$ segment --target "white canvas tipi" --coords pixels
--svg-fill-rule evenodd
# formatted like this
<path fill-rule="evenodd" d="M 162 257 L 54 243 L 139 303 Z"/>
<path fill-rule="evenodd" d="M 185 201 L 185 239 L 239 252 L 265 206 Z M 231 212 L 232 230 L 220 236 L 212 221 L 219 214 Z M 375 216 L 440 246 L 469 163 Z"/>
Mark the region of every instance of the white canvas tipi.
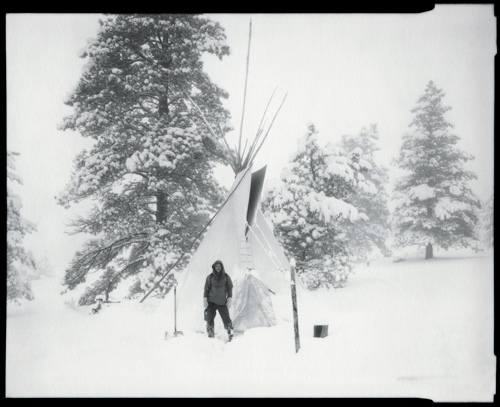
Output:
<path fill-rule="evenodd" d="M 190 261 L 178 278 L 177 321 L 182 330 L 206 331 L 203 315 L 203 292 L 205 280 L 208 274 L 212 272 L 211 265 L 217 260 L 222 260 L 227 274 L 233 279 L 233 304 L 230 311 L 235 331 L 244 331 L 250 328 L 275 325 L 280 316 L 276 314 L 276 305 L 285 298 L 290 299 L 290 287 L 289 283 L 290 265 L 260 208 L 260 202 L 266 167 L 253 173 L 251 165 L 238 174 L 224 204 L 216 215 L 204 237 Z M 216 316 L 216 329 L 221 325 L 219 316 Z"/>

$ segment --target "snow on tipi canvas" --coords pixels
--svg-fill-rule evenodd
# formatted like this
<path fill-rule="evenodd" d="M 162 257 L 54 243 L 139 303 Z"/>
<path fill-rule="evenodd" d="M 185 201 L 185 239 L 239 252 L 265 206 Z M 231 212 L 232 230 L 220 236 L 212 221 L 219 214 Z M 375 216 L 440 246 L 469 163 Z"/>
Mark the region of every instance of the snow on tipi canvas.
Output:
<path fill-rule="evenodd" d="M 215 138 L 223 139 L 227 154 L 227 162 L 232 168 L 236 176 L 227 198 L 217 213 L 204 237 L 190 261 L 178 278 L 178 300 L 176 300 L 176 313 L 180 329 L 202 332 L 206 331 L 203 306 L 203 294 L 206 278 L 212 271 L 211 265 L 217 260 L 222 261 L 226 272 L 233 281 L 233 301 L 229 310 L 235 332 L 241 332 L 251 328 L 274 326 L 281 320 L 289 320 L 288 314 L 291 309 L 290 286 L 290 264 L 274 234 L 270 225 L 260 210 L 260 203 L 266 167 L 252 173 L 254 159 L 264 143 L 285 100 L 285 96 L 270 121 L 265 120 L 269 105 L 273 99 L 273 93 L 265 109 L 255 137 L 251 143 L 247 138 L 242 151 L 242 133 L 246 94 L 252 25 L 250 20 L 244 99 L 239 138 L 238 148 L 231 148 L 227 142 L 223 133 L 218 136 L 205 119 L 201 109 L 197 109 Z M 222 326 L 221 319 L 216 316 L 215 323 L 216 332 Z M 191 103 L 196 106 L 195 101 L 190 98 Z"/>
<path fill-rule="evenodd" d="M 260 208 L 260 202 L 266 167 L 254 172 L 251 165 L 237 175 L 225 202 L 215 217 L 211 225 L 190 261 L 179 277 L 177 308 L 179 327 L 184 330 L 205 331 L 202 302 L 204 285 L 207 275 L 212 272 L 211 265 L 217 260 L 222 260 L 227 274 L 233 279 L 233 303 L 230 309 L 233 326 L 236 332 L 256 327 L 263 327 L 276 325 L 283 302 L 290 298 L 289 281 L 290 265 Z M 222 325 L 218 316 L 215 321 L 216 330 Z"/>

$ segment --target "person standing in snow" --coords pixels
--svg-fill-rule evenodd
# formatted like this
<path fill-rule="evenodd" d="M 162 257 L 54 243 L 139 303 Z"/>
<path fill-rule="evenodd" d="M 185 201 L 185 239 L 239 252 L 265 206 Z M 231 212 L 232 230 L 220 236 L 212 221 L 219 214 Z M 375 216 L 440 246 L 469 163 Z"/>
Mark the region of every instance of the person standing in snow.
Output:
<path fill-rule="evenodd" d="M 228 309 L 231 305 L 233 284 L 231 278 L 225 271 L 222 261 L 218 260 L 212 264 L 212 272 L 206 278 L 204 289 L 203 304 L 205 311 L 205 318 L 207 325 L 207 333 L 210 338 L 214 338 L 214 322 L 217 310 L 222 319 L 224 326 L 228 333 L 230 341 L 232 338 L 232 323 Z"/>

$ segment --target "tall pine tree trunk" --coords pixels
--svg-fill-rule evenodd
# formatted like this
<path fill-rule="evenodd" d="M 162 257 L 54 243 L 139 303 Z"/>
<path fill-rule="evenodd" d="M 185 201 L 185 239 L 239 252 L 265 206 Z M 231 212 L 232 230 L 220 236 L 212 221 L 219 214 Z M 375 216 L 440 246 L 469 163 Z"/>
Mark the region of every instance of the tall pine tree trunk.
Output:
<path fill-rule="evenodd" d="M 107 288 L 105 292 L 105 302 L 109 302 L 109 294 L 111 290 L 112 292 L 112 282 L 111 280 L 108 284 Z"/>
<path fill-rule="evenodd" d="M 156 217 L 157 223 L 161 223 L 167 220 L 167 205 L 168 195 L 164 192 L 158 191 L 156 196 L 157 200 Z M 168 117 L 169 110 L 168 97 L 168 75 L 165 73 L 163 73 L 163 80 L 165 87 L 165 94 L 160 95 L 158 108 L 158 112 L 160 116 Z M 164 61 L 160 64 L 162 64 L 165 68 L 169 66 L 169 62 Z"/>
<path fill-rule="evenodd" d="M 163 73 L 162 78 L 165 88 L 165 93 L 161 95 L 160 95 L 158 108 L 158 112 L 160 116 L 164 116 L 168 117 L 169 111 L 169 105 L 168 101 L 169 87 L 168 75 L 167 73 Z M 163 62 L 162 65 L 163 67 L 168 68 L 170 64 L 167 62 Z"/>
<path fill-rule="evenodd" d="M 161 223 L 167 220 L 167 210 L 168 196 L 165 192 L 159 191 L 156 196 L 157 200 L 156 217 L 156 221 L 157 223 Z"/>
<path fill-rule="evenodd" d="M 426 247 L 426 250 L 425 259 L 429 259 L 433 258 L 433 247 L 431 243 L 429 242 Z M 432 218 L 433 212 L 432 208 L 433 207 L 429 206 L 427 208 L 427 216 L 430 218 Z"/>
<path fill-rule="evenodd" d="M 426 247 L 425 259 L 429 259 L 433 258 L 433 247 L 431 243 L 428 243 Z"/>

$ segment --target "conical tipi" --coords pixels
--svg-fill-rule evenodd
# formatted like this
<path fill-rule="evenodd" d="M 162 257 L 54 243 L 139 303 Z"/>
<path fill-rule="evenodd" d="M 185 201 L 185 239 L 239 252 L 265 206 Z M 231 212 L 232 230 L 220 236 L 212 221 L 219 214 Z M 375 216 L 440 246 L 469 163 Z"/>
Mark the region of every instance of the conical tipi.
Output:
<path fill-rule="evenodd" d="M 259 326 L 271 326 L 277 323 L 276 304 L 289 298 L 290 289 L 289 282 L 290 265 L 260 208 L 260 201 L 266 167 L 254 172 L 250 166 L 238 174 L 225 202 L 213 220 L 211 225 L 190 261 L 178 278 L 178 297 L 177 308 L 179 325 L 185 330 L 205 331 L 202 302 L 205 279 L 212 270 L 211 266 L 215 260 L 221 260 L 234 283 L 233 302 L 230 312 L 235 332 Z"/>
<path fill-rule="evenodd" d="M 234 331 L 243 331 L 250 328 L 275 325 L 280 316 L 276 311 L 283 309 L 290 295 L 290 265 L 260 208 L 260 202 L 266 167 L 252 173 L 253 161 L 265 141 L 286 97 L 282 101 L 269 124 L 265 119 L 268 108 L 273 98 L 274 91 L 266 107 L 254 140 L 249 145 L 247 140 L 242 149 L 242 134 L 247 82 L 245 78 L 245 87 L 243 109 L 240 130 L 238 148 L 231 148 L 225 139 L 224 134 L 216 134 L 193 99 L 187 94 L 191 102 L 203 119 L 215 139 L 219 138 L 224 141 L 227 155 L 226 159 L 236 174 L 236 178 L 225 202 L 211 221 L 210 226 L 197 249 L 188 264 L 177 279 L 178 283 L 177 319 L 183 330 L 193 329 L 197 331 L 205 331 L 205 324 L 203 316 L 203 292 L 206 276 L 212 272 L 211 265 L 217 260 L 221 260 L 234 285 L 233 292 L 233 305 L 230 310 Z M 250 52 L 251 26 L 250 20 L 249 42 L 246 71 L 247 79 Z M 222 325 L 218 316 L 215 320 L 215 329 Z"/>

